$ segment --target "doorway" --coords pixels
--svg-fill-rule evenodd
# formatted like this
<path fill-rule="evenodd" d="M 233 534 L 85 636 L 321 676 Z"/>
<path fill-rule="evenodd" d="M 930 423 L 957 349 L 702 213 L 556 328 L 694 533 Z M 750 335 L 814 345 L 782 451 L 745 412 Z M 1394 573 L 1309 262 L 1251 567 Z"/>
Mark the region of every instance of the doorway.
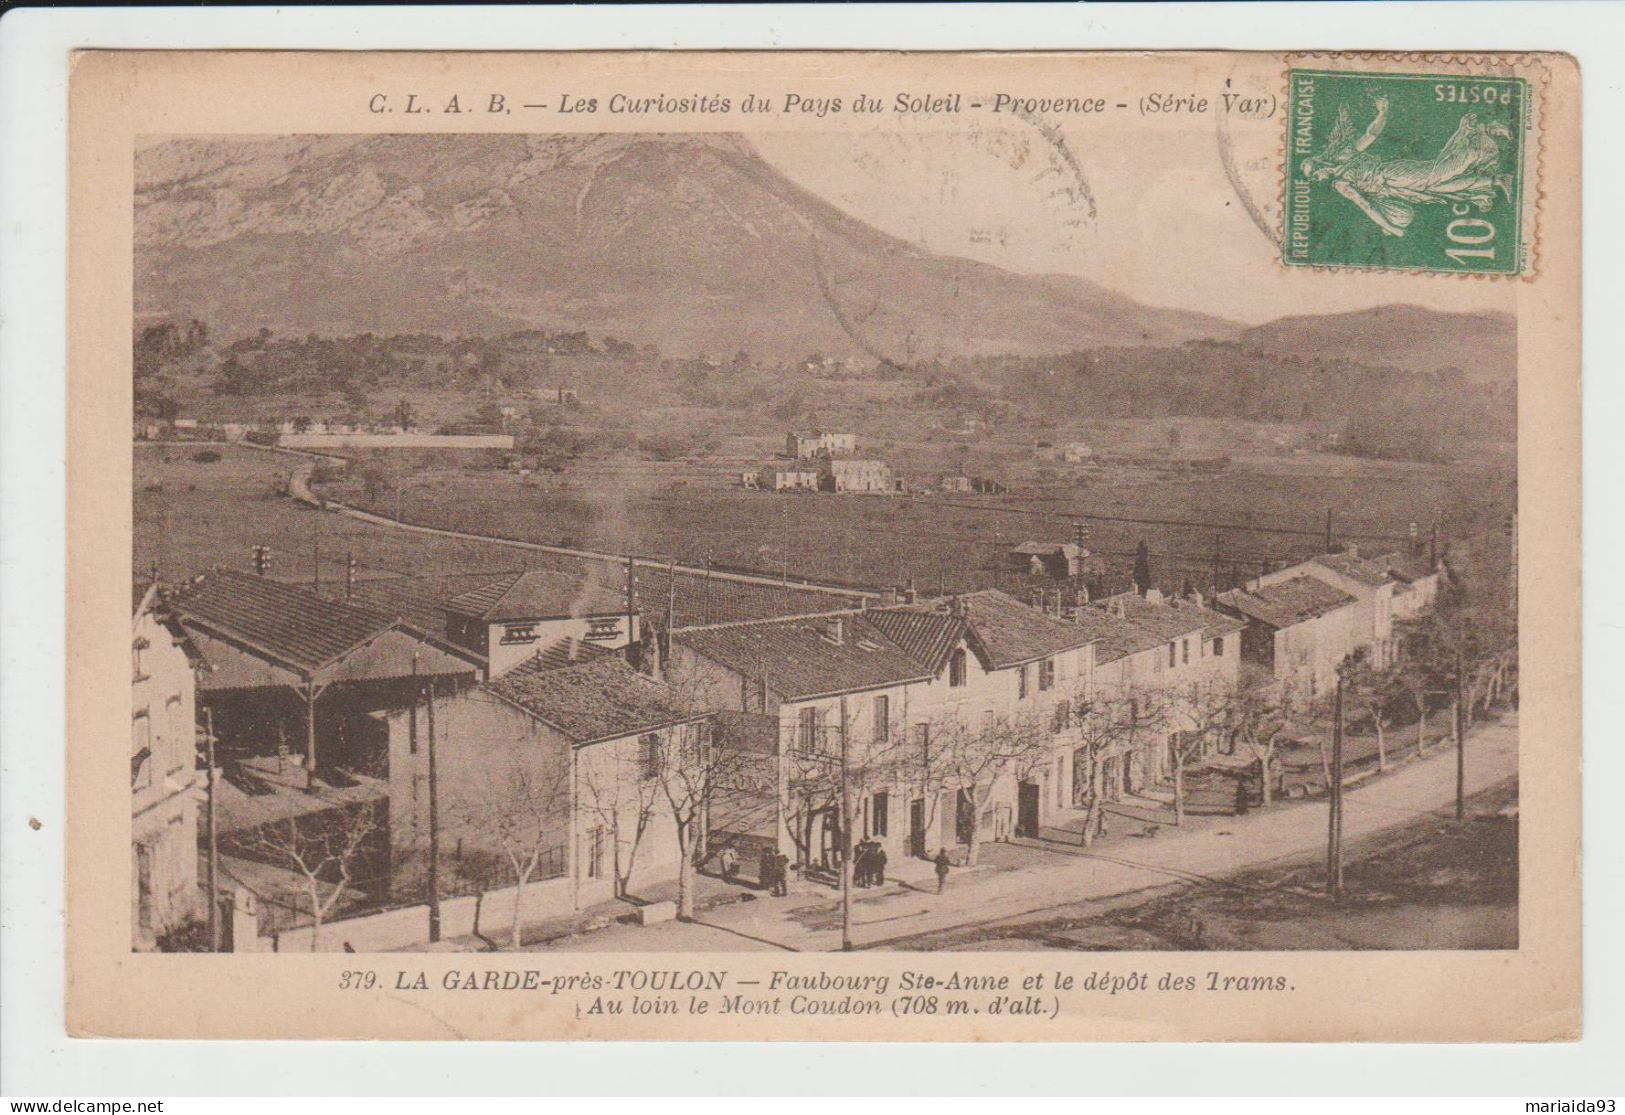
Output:
<path fill-rule="evenodd" d="M 1018 784 L 1018 807 L 1016 829 L 1016 836 L 1032 839 L 1037 839 L 1040 823 L 1040 787 L 1036 782 L 1023 781 Z"/>

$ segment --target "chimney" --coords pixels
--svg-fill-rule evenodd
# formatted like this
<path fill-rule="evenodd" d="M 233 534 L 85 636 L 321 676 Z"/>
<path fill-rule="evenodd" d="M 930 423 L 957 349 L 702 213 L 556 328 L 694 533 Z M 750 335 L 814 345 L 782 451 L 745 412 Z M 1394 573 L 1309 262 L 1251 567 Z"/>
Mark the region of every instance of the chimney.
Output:
<path fill-rule="evenodd" d="M 1200 591 L 1193 588 L 1190 597 L 1191 601 L 1198 607 L 1204 607 L 1206 602 L 1204 595 Z"/>
<path fill-rule="evenodd" d="M 1112 614 L 1121 619 L 1126 618 L 1126 614 L 1124 602 L 1120 596 L 1114 598 L 1110 601 L 1109 608 Z"/>
<path fill-rule="evenodd" d="M 829 641 L 837 646 L 844 645 L 845 627 L 845 621 L 843 616 L 831 616 L 826 623 L 824 637 Z"/>
<path fill-rule="evenodd" d="M 1359 560 L 1360 554 L 1358 545 L 1354 543 L 1347 543 L 1345 549 L 1346 554 L 1352 559 Z"/>
<path fill-rule="evenodd" d="M 1146 601 L 1151 604 L 1159 604 L 1163 603 L 1163 593 L 1158 589 L 1153 587 L 1146 590 L 1145 597 Z"/>

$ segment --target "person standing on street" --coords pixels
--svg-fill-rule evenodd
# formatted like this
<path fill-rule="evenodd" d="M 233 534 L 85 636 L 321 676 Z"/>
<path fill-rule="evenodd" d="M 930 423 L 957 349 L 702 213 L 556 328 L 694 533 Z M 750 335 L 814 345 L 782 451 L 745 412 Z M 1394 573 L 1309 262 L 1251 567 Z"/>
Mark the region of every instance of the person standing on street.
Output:
<path fill-rule="evenodd" d="M 939 852 L 934 861 L 938 887 L 937 894 L 943 893 L 950 868 L 949 856 L 944 847 Z"/>
<path fill-rule="evenodd" d="M 730 883 L 734 882 L 738 867 L 738 858 L 733 848 L 729 846 L 723 849 L 719 856 L 719 862 L 723 881 Z"/>
<path fill-rule="evenodd" d="M 788 892 L 787 880 L 788 882 L 789 862 L 788 857 L 781 852 L 776 854 L 773 858 L 773 886 L 772 895 L 780 897 L 787 896 Z"/>
<path fill-rule="evenodd" d="M 883 886 L 885 881 L 884 874 L 887 861 L 886 853 L 883 846 L 877 842 L 872 842 L 871 846 L 870 859 L 870 879 L 873 886 Z"/>

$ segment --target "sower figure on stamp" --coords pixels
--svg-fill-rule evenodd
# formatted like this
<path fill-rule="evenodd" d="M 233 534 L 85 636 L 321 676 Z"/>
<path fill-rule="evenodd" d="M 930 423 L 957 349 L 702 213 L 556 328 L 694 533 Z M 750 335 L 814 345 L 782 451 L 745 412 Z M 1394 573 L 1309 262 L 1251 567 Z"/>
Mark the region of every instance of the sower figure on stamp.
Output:
<path fill-rule="evenodd" d="M 1373 99 L 1377 112 L 1363 134 L 1356 140 L 1347 107 L 1339 107 L 1337 120 L 1322 151 L 1304 161 L 1301 172 L 1317 181 L 1334 180 L 1331 186 L 1355 205 L 1388 236 L 1403 237 L 1414 218 L 1417 204 L 1470 204 L 1482 212 L 1491 209 L 1497 188 L 1510 200 L 1513 176 L 1499 172 L 1502 150 L 1499 140 L 1511 138 L 1509 129 L 1500 122 L 1483 123 L 1477 113 L 1464 113 L 1456 130 L 1433 158 L 1384 157 L 1367 153 L 1388 122 L 1389 100 L 1379 95 Z"/>

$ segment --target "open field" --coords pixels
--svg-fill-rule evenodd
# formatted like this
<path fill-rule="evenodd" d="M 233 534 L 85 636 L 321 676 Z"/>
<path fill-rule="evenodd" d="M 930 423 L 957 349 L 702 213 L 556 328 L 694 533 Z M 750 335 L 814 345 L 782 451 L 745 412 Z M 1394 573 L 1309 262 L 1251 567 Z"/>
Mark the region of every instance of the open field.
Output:
<path fill-rule="evenodd" d="M 1395 549 L 1414 520 L 1425 535 L 1436 515 L 1446 537 L 1495 540 L 1512 493 L 1486 466 L 1395 463 L 1322 455 L 1242 456 L 1218 472 L 1111 465 L 1082 470 L 1070 483 L 1020 488 L 1001 496 L 871 496 L 745 491 L 734 484 L 748 453 L 732 459 L 720 453 L 698 460 L 654 461 L 635 454 L 580 461 L 562 472 L 520 476 L 477 454 L 384 454 L 355 459 L 348 475 L 324 489 L 337 498 L 412 522 L 542 542 L 880 586 L 915 583 L 926 591 L 1023 583 L 1003 569 L 1003 551 L 1023 539 L 1069 540 L 1079 519 L 1088 524 L 1090 547 L 1106 556 L 1115 575 L 1126 575 L 1137 541 L 1147 541 L 1158 580 L 1175 589 L 1185 580 L 1207 589 L 1216 567 L 1222 588 L 1267 561 L 1307 556 L 1321 548 L 1327 508 L 1333 509 L 1334 540 Z M 246 567 L 253 544 L 273 546 L 273 574 L 308 578 L 319 547 L 323 577 L 342 577 L 346 553 L 354 553 L 362 574 L 546 566 L 547 556 L 486 544 L 413 536 L 300 508 L 278 491 L 299 458 L 241 446 L 216 446 L 220 461 L 196 461 L 196 445 L 140 445 L 135 448 L 135 570 L 144 571 L 156 560 L 166 577 L 189 575 L 216 565 Z"/>
<path fill-rule="evenodd" d="M 439 570 L 515 569 L 538 564 L 538 557 L 508 548 L 403 533 L 308 509 L 279 493 L 279 486 L 299 457 L 238 446 L 211 446 L 221 459 L 207 464 L 191 459 L 201 446 L 175 445 L 136 445 L 134 455 L 134 531 L 133 572 L 142 577 L 155 562 L 166 581 L 194 575 L 216 566 L 248 569 L 254 544 L 267 544 L 273 548 L 272 575 L 310 578 L 313 549 L 320 548 L 322 578 L 343 579 L 346 553 L 354 553 L 361 574 L 429 572 Z"/>
<path fill-rule="evenodd" d="M 886 496 L 756 492 L 736 486 L 741 465 L 727 460 L 653 462 L 635 457 L 578 463 L 560 474 L 519 475 L 497 470 L 441 466 L 397 473 L 368 486 L 355 474 L 329 488 L 335 497 L 412 521 L 550 543 L 645 554 L 880 586 L 916 583 L 924 591 L 1019 585 L 1004 569 L 1004 552 L 1023 540 L 1070 541 L 1076 521 L 1087 523 L 1090 546 L 1121 573 L 1130 567 L 1135 546 L 1143 538 L 1152 551 L 1154 572 L 1167 589 L 1188 580 L 1206 590 L 1217 574 L 1221 588 L 1257 571 L 1261 562 L 1301 558 L 1322 549 L 1327 510 L 1333 511 L 1333 540 L 1375 551 L 1402 547 L 1413 521 L 1424 539 L 1435 520 L 1447 538 L 1486 534 L 1504 516 L 1511 493 L 1481 466 L 1404 464 L 1319 455 L 1239 458 L 1219 472 L 1110 465 L 1083 470 L 1071 482 L 1017 488 L 1001 496 L 942 495 Z"/>

